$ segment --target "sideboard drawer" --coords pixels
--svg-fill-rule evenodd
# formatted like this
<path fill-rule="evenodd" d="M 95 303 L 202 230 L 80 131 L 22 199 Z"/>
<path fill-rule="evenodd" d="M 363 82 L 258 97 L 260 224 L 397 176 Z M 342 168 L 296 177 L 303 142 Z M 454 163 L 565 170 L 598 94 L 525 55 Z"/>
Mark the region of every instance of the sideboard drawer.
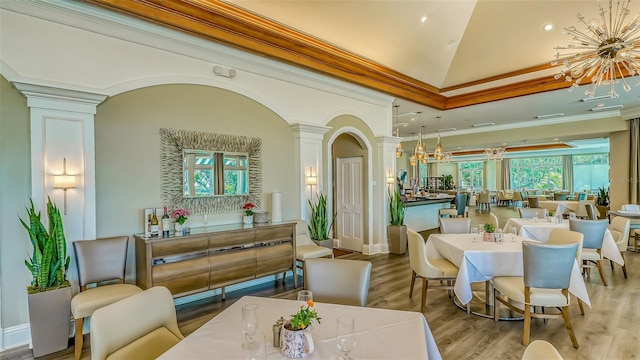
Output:
<path fill-rule="evenodd" d="M 209 236 L 200 236 L 198 237 L 183 239 L 175 239 L 153 243 L 152 246 L 152 257 L 155 258 L 179 254 L 191 253 L 205 251 L 209 248 Z"/>

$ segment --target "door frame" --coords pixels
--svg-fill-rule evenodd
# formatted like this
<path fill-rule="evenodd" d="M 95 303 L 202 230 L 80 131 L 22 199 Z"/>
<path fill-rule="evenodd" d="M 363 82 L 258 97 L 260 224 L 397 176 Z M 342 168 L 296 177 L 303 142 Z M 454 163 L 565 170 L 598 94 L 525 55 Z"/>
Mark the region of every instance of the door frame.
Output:
<path fill-rule="evenodd" d="M 367 153 L 367 171 L 363 174 L 365 183 L 368 185 L 366 190 L 362 193 L 369 199 L 369 206 L 363 209 L 363 219 L 367 221 L 364 225 L 365 233 L 363 239 L 363 245 L 362 254 L 370 254 L 370 249 L 373 245 L 373 236 L 372 232 L 373 216 L 371 209 L 373 198 L 373 190 L 371 183 L 373 176 L 373 160 L 372 147 L 365 134 L 360 130 L 354 127 L 347 126 L 339 129 L 328 138 L 327 145 L 327 153 L 325 167 L 328 171 L 328 176 L 327 193 L 331 195 L 328 200 L 328 207 L 335 212 L 335 198 L 334 185 L 335 180 L 334 173 L 335 173 L 332 146 L 337 137 L 343 134 L 349 134 L 365 148 Z"/>

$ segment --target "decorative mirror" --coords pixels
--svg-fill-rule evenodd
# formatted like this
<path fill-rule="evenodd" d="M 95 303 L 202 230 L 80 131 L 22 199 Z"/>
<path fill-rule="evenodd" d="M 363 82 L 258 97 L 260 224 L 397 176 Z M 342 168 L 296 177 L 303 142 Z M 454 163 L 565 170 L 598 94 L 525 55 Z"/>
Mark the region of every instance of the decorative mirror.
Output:
<path fill-rule="evenodd" d="M 196 214 L 207 213 L 220 213 L 238 211 L 247 200 L 260 206 L 262 195 L 261 139 L 242 136 L 160 128 L 161 150 L 161 197 L 163 205 L 171 209 L 184 208 Z"/>

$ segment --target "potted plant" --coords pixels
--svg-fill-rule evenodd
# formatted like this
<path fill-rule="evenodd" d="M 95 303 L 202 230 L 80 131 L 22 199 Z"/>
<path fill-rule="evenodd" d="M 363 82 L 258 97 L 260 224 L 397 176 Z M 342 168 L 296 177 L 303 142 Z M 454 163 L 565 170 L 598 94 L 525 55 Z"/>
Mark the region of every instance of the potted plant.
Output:
<path fill-rule="evenodd" d="M 310 330 L 310 326 L 315 319 L 319 325 L 321 319 L 318 315 L 315 309 L 313 300 L 307 300 L 304 304 L 300 306 L 300 310 L 291 316 L 291 319 L 285 322 L 281 330 L 280 352 L 288 358 L 301 358 L 314 352 L 314 345 Z"/>
<path fill-rule="evenodd" d="M 28 209 L 29 225 L 20 218 L 20 221 L 27 231 L 33 246 L 33 253 L 25 263 L 32 275 L 31 285 L 27 286 L 31 336 L 34 358 L 62 350 L 67 348 L 69 333 L 69 321 L 71 317 L 70 305 L 72 294 L 72 289 L 66 277 L 70 259 L 66 252 L 66 242 L 60 213 L 57 207 L 48 199 L 47 205 L 48 229 L 42 224 L 40 212 L 36 212 L 32 199 Z"/>
<path fill-rule="evenodd" d="M 453 176 L 449 174 L 450 175 L 442 175 L 442 190 L 452 190 L 454 187 L 453 180 Z"/>
<path fill-rule="evenodd" d="M 310 198 L 308 201 L 311 210 L 310 221 L 308 228 L 311 239 L 319 245 L 329 248 L 333 248 L 333 240 L 329 237 L 330 231 L 337 215 L 335 212 L 330 220 L 327 208 L 326 197 L 321 192 L 317 197 L 317 202 L 312 202 Z"/>
<path fill-rule="evenodd" d="M 254 213 L 253 209 L 256 205 L 251 202 L 246 202 L 242 207 L 242 208 L 245 213 L 243 216 L 243 223 L 246 224 L 252 224 L 253 222 L 253 217 Z"/>
<path fill-rule="evenodd" d="M 406 225 L 404 225 L 405 205 L 397 188 L 393 193 L 394 194 L 389 193 L 389 202 L 390 224 L 387 228 L 387 235 L 389 243 L 389 252 L 396 254 L 403 254 L 406 252 L 407 240 L 407 234 Z"/>
<path fill-rule="evenodd" d="M 608 214 L 609 206 L 609 191 L 608 189 L 603 187 L 599 187 L 598 193 L 598 197 L 597 201 L 596 206 L 600 214 L 598 217 L 600 219 L 606 219 Z"/>
<path fill-rule="evenodd" d="M 483 240 L 489 242 L 495 242 L 496 240 L 495 227 L 494 225 L 490 223 L 486 223 L 485 225 L 484 223 L 484 229 Z"/>

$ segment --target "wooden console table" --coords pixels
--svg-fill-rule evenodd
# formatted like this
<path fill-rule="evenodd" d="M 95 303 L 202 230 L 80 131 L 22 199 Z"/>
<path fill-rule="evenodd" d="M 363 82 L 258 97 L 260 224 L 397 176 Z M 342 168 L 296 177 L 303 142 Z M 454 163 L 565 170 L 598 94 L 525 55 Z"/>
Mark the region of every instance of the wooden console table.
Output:
<path fill-rule="evenodd" d="M 136 284 L 144 289 L 158 285 L 167 287 L 175 298 L 222 287 L 224 296 L 224 287 L 230 285 L 291 270 L 293 271 L 294 288 L 297 287 L 295 243 L 296 223 L 287 223 L 250 225 L 236 224 L 192 229 L 190 235 L 180 236 L 171 236 L 167 238 L 147 238 L 142 235 L 135 235 L 136 277 Z"/>

